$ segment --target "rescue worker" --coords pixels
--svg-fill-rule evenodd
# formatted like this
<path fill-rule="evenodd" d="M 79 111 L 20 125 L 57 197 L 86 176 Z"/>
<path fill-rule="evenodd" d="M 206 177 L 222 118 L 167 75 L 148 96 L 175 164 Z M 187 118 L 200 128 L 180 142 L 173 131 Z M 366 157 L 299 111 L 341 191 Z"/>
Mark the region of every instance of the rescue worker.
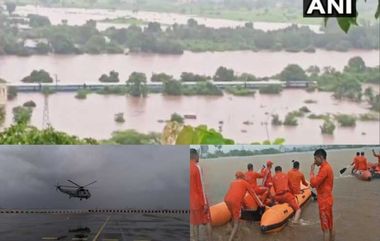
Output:
<path fill-rule="evenodd" d="M 360 157 L 358 159 L 357 167 L 355 171 L 359 172 L 368 170 L 368 166 L 366 156 L 365 158 L 364 152 L 361 152 Z"/>
<path fill-rule="evenodd" d="M 201 169 L 199 165 L 199 156 L 197 150 L 193 149 L 190 149 L 190 223 L 192 227 L 194 241 L 199 241 L 199 229 L 200 225 L 206 225 L 207 233 L 207 237 L 208 241 L 211 241 L 212 239 L 211 220 L 209 207 L 208 203 L 203 187 L 202 178 L 202 174 Z"/>
<path fill-rule="evenodd" d="M 301 209 L 298 204 L 296 200 L 294 195 L 290 192 L 288 175 L 287 174 L 282 172 L 282 170 L 281 166 L 276 166 L 275 169 L 275 174 L 272 179 L 275 192 L 275 200 L 281 204 L 282 203 L 288 203 L 292 208 L 295 211 L 295 215 L 293 221 L 294 223 L 298 223 L 301 213 Z"/>
<path fill-rule="evenodd" d="M 376 153 L 374 149 L 373 148 L 372 152 L 375 158 L 376 156 L 378 159 L 378 165 L 380 168 L 380 151 L 377 155 Z"/>
<path fill-rule="evenodd" d="M 310 182 L 311 186 L 317 189 L 319 210 L 320 218 L 321 228 L 323 232 L 323 241 L 335 241 L 335 234 L 333 222 L 333 193 L 332 195 L 333 187 L 333 182 L 334 178 L 333 169 L 327 161 L 327 152 L 323 149 L 319 149 L 314 152 L 314 162 L 311 166 L 310 177 Z M 320 167 L 317 176 L 314 175 L 314 171 L 316 165 Z"/>
<path fill-rule="evenodd" d="M 373 155 L 376 159 L 377 156 L 378 162 L 376 163 L 372 163 L 371 165 L 371 169 L 374 171 L 379 170 L 380 172 L 380 153 L 378 154 L 376 154 L 375 150 L 372 150 Z"/>
<path fill-rule="evenodd" d="M 239 226 L 239 222 L 241 213 L 241 209 L 243 204 L 244 198 L 247 192 L 254 197 L 256 194 L 250 184 L 245 180 L 245 176 L 243 172 L 237 171 L 235 175 L 236 179 L 232 181 L 226 195 L 225 194 L 224 200 L 231 214 L 233 223 L 233 228 L 230 236 L 229 241 L 233 240 L 238 230 Z"/>
<path fill-rule="evenodd" d="M 262 184 L 263 186 L 268 188 L 269 189 L 271 188 L 273 184 L 272 181 L 271 169 L 273 164 L 272 161 L 268 160 L 266 163 L 266 169 L 264 166 L 263 169 L 261 171 L 262 176 L 263 174 L 263 179 Z"/>
<path fill-rule="evenodd" d="M 356 156 L 354 158 L 352 164 L 351 162 L 351 166 L 355 166 L 353 167 L 355 171 L 356 170 L 358 169 L 358 165 L 360 157 L 360 152 L 356 152 Z"/>
<path fill-rule="evenodd" d="M 298 161 L 294 161 L 293 159 L 293 169 L 292 169 L 289 171 L 288 172 L 289 186 L 290 190 L 293 195 L 301 194 L 301 181 L 304 186 L 308 186 L 309 185 L 306 181 L 303 173 L 299 171 L 299 167 L 300 165 Z"/>
<path fill-rule="evenodd" d="M 269 189 L 265 187 L 257 185 L 257 179 L 259 178 L 263 178 L 263 175 L 260 173 L 254 171 L 253 168 L 253 164 L 249 163 L 247 166 L 248 171 L 245 174 L 245 179 L 251 186 L 254 189 L 255 193 L 261 197 L 262 202 L 264 202 L 268 196 L 269 192 Z"/>

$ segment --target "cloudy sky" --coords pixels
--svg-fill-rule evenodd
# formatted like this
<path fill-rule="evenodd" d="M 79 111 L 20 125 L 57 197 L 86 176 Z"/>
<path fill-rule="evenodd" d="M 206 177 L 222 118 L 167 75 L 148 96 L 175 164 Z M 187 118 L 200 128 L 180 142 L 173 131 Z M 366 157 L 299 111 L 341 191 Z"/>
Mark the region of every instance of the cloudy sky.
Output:
<path fill-rule="evenodd" d="M 188 147 L 174 146 L 0 146 L 0 208 L 133 208 L 181 208 L 185 209 L 189 208 L 188 167 Z M 69 199 L 67 195 L 57 192 L 54 186 L 58 183 L 62 185 L 71 185 L 66 179 L 70 179 L 82 186 L 97 179 L 97 183 L 88 187 L 92 195 L 89 200 Z"/>

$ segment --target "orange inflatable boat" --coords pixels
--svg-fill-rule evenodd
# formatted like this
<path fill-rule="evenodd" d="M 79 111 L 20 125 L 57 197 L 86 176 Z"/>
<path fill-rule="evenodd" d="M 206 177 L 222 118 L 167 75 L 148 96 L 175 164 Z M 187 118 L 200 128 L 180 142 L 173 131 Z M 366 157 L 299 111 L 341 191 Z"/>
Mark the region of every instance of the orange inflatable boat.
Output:
<path fill-rule="evenodd" d="M 221 202 L 219 203 L 214 205 L 210 207 L 211 220 L 211 224 L 213 227 L 220 226 L 224 225 L 230 221 L 231 217 L 231 215 L 225 202 Z M 244 204 L 248 210 L 256 210 L 258 206 L 256 201 L 251 195 L 247 194 L 246 195 L 244 200 Z"/>
<path fill-rule="evenodd" d="M 278 231 L 282 229 L 286 224 L 288 219 L 293 216 L 294 212 L 292 208 L 287 204 L 279 204 L 272 207 L 267 207 L 264 213 L 261 218 L 260 224 L 260 228 L 262 232 L 267 233 Z M 224 225 L 230 221 L 231 215 L 225 202 L 221 202 L 210 207 L 211 221 L 211 226 L 215 227 Z M 300 206 L 304 205 L 311 196 L 311 192 L 310 188 L 301 185 L 301 189 L 303 189 L 303 193 L 296 196 L 298 202 Z M 256 201 L 251 195 L 247 194 L 244 200 L 244 205 L 246 206 L 246 210 L 252 211 L 257 210 L 258 206 Z M 271 190 L 273 196 L 274 195 L 273 190 Z"/>
<path fill-rule="evenodd" d="M 368 163 L 368 167 L 370 168 L 370 171 L 372 175 L 372 178 L 380 178 L 380 165 L 379 165 L 376 163 Z"/>
<path fill-rule="evenodd" d="M 287 223 L 288 220 L 294 215 L 294 211 L 289 205 L 285 203 L 286 204 L 278 204 L 271 207 L 266 210 L 263 215 L 260 222 L 260 228 L 263 233 L 270 233 L 279 231 L 283 229 Z M 301 189 L 303 189 L 303 193 L 296 195 L 296 199 L 299 205 L 302 206 L 310 199 L 312 193 L 310 188 L 306 187 L 301 184 Z"/>
<path fill-rule="evenodd" d="M 362 180 L 367 181 L 371 181 L 372 177 L 372 173 L 371 172 L 367 170 L 358 172 L 354 172 L 354 169 L 352 169 L 351 173 L 359 179 Z"/>

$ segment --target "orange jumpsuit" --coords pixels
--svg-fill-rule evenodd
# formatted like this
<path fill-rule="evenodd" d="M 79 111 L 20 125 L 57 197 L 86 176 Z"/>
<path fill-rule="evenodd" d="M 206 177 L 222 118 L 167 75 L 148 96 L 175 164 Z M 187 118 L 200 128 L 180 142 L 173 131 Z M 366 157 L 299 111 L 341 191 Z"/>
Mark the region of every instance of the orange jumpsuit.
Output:
<path fill-rule="evenodd" d="M 362 156 L 360 156 L 359 158 L 358 156 L 358 161 L 357 170 L 364 171 L 368 169 L 367 165 L 367 161 L 366 157 Z"/>
<path fill-rule="evenodd" d="M 289 180 L 287 174 L 286 174 L 282 172 L 279 172 L 274 175 L 272 179 L 273 181 L 273 186 L 276 194 L 275 197 L 276 201 L 280 203 L 288 203 L 295 211 L 299 209 L 299 206 L 296 200 L 294 195 L 290 192 L 289 185 Z"/>
<path fill-rule="evenodd" d="M 304 174 L 297 169 L 294 168 L 288 172 L 289 186 L 290 190 L 293 195 L 300 194 L 301 192 L 301 185 L 300 187 L 301 181 L 303 185 L 308 186 L 308 184 L 305 179 Z"/>
<path fill-rule="evenodd" d="M 194 161 L 190 161 L 190 224 L 195 225 L 205 224 L 210 222 L 210 214 L 209 210 L 205 212 L 205 208 L 207 205 L 207 200 L 203 189 L 201 173 L 200 166 Z"/>
<path fill-rule="evenodd" d="M 263 168 L 261 172 L 261 173 L 263 177 L 263 183 L 264 181 L 263 186 L 266 187 L 271 188 L 272 184 L 273 185 L 271 172 L 269 168 Z"/>
<path fill-rule="evenodd" d="M 326 160 L 321 165 L 316 177 L 312 171 L 310 174 L 310 182 L 311 186 L 317 189 L 318 199 L 321 227 L 323 231 L 332 230 L 333 226 L 333 214 L 332 210 L 333 202 L 333 193 L 332 195 L 333 188 L 333 184 L 334 176 L 333 171 L 330 165 Z"/>
<path fill-rule="evenodd" d="M 356 156 L 353 161 L 354 165 L 354 169 L 357 170 L 358 170 L 358 168 L 360 156 Z"/>
<path fill-rule="evenodd" d="M 235 220 L 240 218 L 240 214 L 241 208 L 243 204 L 244 198 L 247 192 L 248 192 L 253 196 L 255 195 L 254 191 L 251 186 L 246 180 L 242 179 L 235 179 L 235 180 L 231 182 L 229 189 L 227 193 L 224 198 L 224 200 L 231 214 L 233 219 Z"/>
<path fill-rule="evenodd" d="M 257 179 L 259 178 L 263 178 L 263 175 L 259 173 L 252 171 L 247 171 L 245 174 L 245 180 L 249 183 L 256 193 L 257 194 L 261 195 L 262 194 L 266 191 L 266 188 L 263 188 L 257 185 Z"/>

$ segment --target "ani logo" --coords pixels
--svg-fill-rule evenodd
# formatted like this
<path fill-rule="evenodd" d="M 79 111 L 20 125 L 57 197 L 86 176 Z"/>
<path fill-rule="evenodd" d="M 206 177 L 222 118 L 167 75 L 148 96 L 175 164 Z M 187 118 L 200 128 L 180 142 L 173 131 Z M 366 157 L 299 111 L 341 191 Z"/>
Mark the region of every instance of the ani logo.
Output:
<path fill-rule="evenodd" d="M 306 17 L 356 17 L 357 14 L 356 9 L 356 0 L 303 0 L 303 16 Z"/>

